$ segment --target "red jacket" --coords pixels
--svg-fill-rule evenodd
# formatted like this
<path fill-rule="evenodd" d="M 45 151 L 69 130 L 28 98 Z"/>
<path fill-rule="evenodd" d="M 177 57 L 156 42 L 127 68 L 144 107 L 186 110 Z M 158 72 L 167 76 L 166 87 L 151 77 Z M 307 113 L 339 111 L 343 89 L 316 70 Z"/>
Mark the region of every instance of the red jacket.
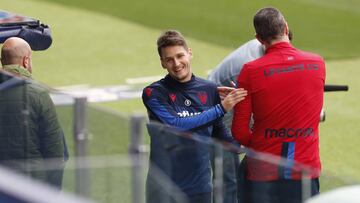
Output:
<path fill-rule="evenodd" d="M 232 126 L 232 133 L 235 139 L 243 145 L 260 152 L 268 153 L 286 158 L 309 166 L 315 169 L 311 174 L 312 178 L 319 177 L 321 167 L 319 155 L 319 140 L 318 133 L 319 117 L 323 104 L 323 96 L 325 77 L 325 65 L 323 59 L 317 55 L 295 49 L 290 43 L 282 42 L 274 45 L 267 49 L 264 56 L 254 61 L 245 64 L 238 78 L 238 86 L 248 90 L 248 95 L 245 100 L 237 104 L 234 109 L 234 116 Z M 275 165 L 270 165 L 248 157 L 248 179 L 262 181 L 275 180 L 280 178 L 291 179 L 300 179 L 300 175 L 293 170 L 283 169 Z M 253 112 L 254 124 L 252 129 L 249 128 L 249 121 Z"/>

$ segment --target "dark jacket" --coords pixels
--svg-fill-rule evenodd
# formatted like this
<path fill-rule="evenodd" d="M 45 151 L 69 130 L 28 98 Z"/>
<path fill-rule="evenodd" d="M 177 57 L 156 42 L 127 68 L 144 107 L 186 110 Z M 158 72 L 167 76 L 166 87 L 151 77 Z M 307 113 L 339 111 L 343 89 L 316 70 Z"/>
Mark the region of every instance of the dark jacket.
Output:
<path fill-rule="evenodd" d="M 29 78 L 31 74 L 21 66 L 11 65 L 9 66 L 4 66 L 4 70 L 0 71 L 0 163 L 14 170 L 31 176 L 35 178 L 58 187 L 61 187 L 64 163 L 64 143 L 62 130 L 58 121 L 54 105 L 46 89 Z M 14 77 L 8 74 L 11 73 L 18 76 Z"/>

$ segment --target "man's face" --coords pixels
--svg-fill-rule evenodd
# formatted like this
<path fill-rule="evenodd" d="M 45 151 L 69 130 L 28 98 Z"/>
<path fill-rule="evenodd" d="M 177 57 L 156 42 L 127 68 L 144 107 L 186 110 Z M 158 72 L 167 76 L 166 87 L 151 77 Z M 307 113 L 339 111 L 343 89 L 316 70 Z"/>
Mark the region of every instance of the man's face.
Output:
<path fill-rule="evenodd" d="M 167 70 L 171 77 L 180 82 L 186 82 L 190 80 L 192 75 L 191 66 L 190 62 L 191 64 L 192 53 L 190 47 L 187 51 L 183 46 L 167 46 L 169 47 L 162 48 L 161 53 L 162 53 L 161 62 L 162 67 Z"/>

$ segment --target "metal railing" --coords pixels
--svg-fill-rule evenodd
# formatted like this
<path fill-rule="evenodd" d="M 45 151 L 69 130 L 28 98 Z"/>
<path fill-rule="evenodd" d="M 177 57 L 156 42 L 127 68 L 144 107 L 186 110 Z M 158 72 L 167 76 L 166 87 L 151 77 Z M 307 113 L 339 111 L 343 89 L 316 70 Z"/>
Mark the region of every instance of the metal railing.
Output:
<path fill-rule="evenodd" d="M 152 135 L 146 136 L 145 128 L 146 118 L 144 114 L 135 114 L 129 117 L 101 108 L 92 103 L 96 103 L 95 94 L 87 95 L 86 91 L 80 91 L 75 94 L 61 93 L 60 100 L 66 101 L 56 106 L 58 115 L 67 139 L 70 157 L 66 164 L 63 183 L 63 190 L 100 202 L 122 202 L 143 203 L 148 198 L 145 194 L 149 187 L 149 175 L 153 176 L 156 187 L 152 188 L 158 190 L 164 199 L 178 203 L 187 203 L 186 193 L 174 183 L 173 178 L 165 169 L 174 165 L 158 165 L 154 163 L 147 147 Z M 163 141 L 171 145 L 160 145 L 161 148 L 167 146 L 165 157 L 172 154 L 178 155 L 187 150 L 191 150 L 191 146 L 201 146 L 207 148 L 213 148 L 215 152 L 215 168 L 213 184 L 214 202 L 219 203 L 223 202 L 224 191 L 223 178 L 224 174 L 223 165 L 223 151 L 230 151 L 240 154 L 246 154 L 251 157 L 280 167 L 290 168 L 303 174 L 302 197 L 304 201 L 310 197 L 308 176 L 311 172 L 311 168 L 269 155 L 227 144 L 208 138 L 186 132 L 181 132 L 176 129 L 157 123 L 148 124 L 149 133 L 151 129 L 155 135 L 164 139 Z M 116 90 L 109 88 L 106 94 L 112 93 L 117 94 L 112 101 L 139 97 L 139 91 L 130 89 Z M 338 182 L 338 187 L 359 182 L 326 175 L 323 179 L 329 182 Z M 18 85 L 24 85 L 16 79 L 9 83 L 0 83 L 0 91 L 8 91 Z M 30 168 L 30 170 L 56 170 L 50 159 L 44 161 L 46 167 L 38 168 Z M 25 99 L 25 107 L 20 113 L 25 117 L 24 124 L 28 118 L 27 102 Z M 73 200 L 62 199 L 62 202 L 70 202 Z M 24 98 L 27 95 L 25 87 Z M 163 159 L 171 160 L 168 156 Z M 204 150 L 206 157 L 208 152 Z M 103 98 L 99 102 L 104 102 Z M 25 132 L 29 129 L 25 127 Z M 168 164 L 173 163 L 169 160 Z M 35 189 L 32 193 L 36 194 Z M 130 96 L 126 94 L 131 92 Z"/>

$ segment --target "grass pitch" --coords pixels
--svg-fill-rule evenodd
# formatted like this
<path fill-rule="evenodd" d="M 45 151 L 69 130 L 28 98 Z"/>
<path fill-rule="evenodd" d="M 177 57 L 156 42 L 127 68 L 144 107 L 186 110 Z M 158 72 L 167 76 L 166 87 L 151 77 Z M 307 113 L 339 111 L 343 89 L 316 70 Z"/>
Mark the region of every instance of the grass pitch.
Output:
<path fill-rule="evenodd" d="M 247 1 L 243 0 L 207 1 L 193 1 L 187 0 L 174 2 L 157 0 L 150 1 L 142 0 L 135 1 L 97 0 L 0 0 L 1 9 L 11 11 L 38 18 L 51 26 L 55 42 L 49 50 L 35 53 L 33 58 L 35 78 L 52 86 L 79 84 L 101 85 L 124 84 L 126 78 L 166 74 L 159 63 L 155 45 L 156 38 L 163 29 L 176 28 L 185 34 L 194 53 L 193 70 L 197 75 L 206 76 L 206 72 L 218 63 L 237 46 L 252 38 L 254 33 L 251 23 L 252 16 L 259 7 L 272 4 L 282 10 L 295 34 L 294 45 L 299 48 L 319 53 L 327 59 L 327 83 L 340 84 L 349 84 L 350 92 L 326 93 L 325 98 L 326 122 L 320 125 L 320 141 L 324 175 L 322 179 L 322 191 L 344 183 L 348 179 L 360 180 L 360 163 L 358 159 L 360 141 L 358 137 L 360 133 L 359 123 L 360 119 L 360 82 L 357 78 L 360 73 L 360 44 L 357 39 L 360 34 L 360 2 L 355 0 L 299 0 Z M 121 125 L 117 118 L 102 112 L 91 110 L 89 123 L 93 136 L 90 146 L 92 155 L 116 153 L 126 153 L 128 142 L 127 124 Z M 136 111 L 146 112 L 139 98 L 125 102 L 101 104 L 126 114 Z M 61 109 L 59 113 L 62 120 L 70 147 L 72 147 L 70 109 Z M 100 195 L 102 200 L 108 198 Z M 104 188 L 109 187 L 105 183 Z"/>

